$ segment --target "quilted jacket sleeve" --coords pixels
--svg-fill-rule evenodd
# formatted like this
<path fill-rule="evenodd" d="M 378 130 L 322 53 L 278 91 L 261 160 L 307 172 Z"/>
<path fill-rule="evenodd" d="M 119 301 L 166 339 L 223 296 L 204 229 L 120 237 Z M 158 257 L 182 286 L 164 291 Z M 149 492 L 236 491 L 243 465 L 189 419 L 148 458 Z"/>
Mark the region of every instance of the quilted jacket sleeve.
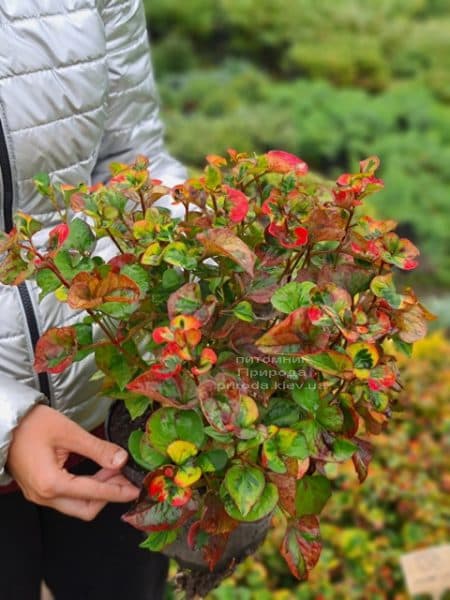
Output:
<path fill-rule="evenodd" d="M 4 486 L 11 482 L 11 478 L 5 470 L 5 466 L 9 445 L 11 441 L 13 431 L 23 417 L 38 403 L 46 403 L 47 399 L 42 393 L 6 375 L 0 373 L 0 486 Z M 14 398 L 14 402 L 10 401 Z"/>
<path fill-rule="evenodd" d="M 97 165 L 93 175 L 94 181 L 105 181 L 109 178 L 108 164 L 113 161 L 126 162 L 134 159 L 137 154 L 143 154 L 151 158 L 150 169 L 153 177 L 161 179 L 166 185 L 171 186 L 187 178 L 185 168 L 168 153 L 164 146 L 162 122 L 159 113 L 159 99 L 153 75 L 144 10 L 141 0 L 105 0 L 102 13 L 106 36 L 106 47 L 109 75 L 109 90 L 107 120 Z"/>

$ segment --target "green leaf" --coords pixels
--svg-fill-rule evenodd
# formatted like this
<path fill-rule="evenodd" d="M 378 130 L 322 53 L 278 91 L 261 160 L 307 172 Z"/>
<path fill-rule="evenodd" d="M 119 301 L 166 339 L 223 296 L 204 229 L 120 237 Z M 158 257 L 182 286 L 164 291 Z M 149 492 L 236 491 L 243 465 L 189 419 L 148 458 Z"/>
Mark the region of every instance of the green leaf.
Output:
<path fill-rule="evenodd" d="M 216 168 L 211 165 L 208 165 L 205 170 L 206 184 L 209 189 L 216 189 L 222 182 L 222 175 L 220 170 Z"/>
<path fill-rule="evenodd" d="M 292 396 L 294 400 L 300 407 L 309 412 L 315 414 L 318 408 L 319 408 L 320 400 L 318 385 L 316 381 L 312 379 L 307 379 L 300 387 L 297 383 L 292 391 Z"/>
<path fill-rule="evenodd" d="M 75 249 L 82 254 L 89 254 L 93 249 L 96 242 L 94 234 L 88 224 L 80 218 L 76 218 L 69 223 L 69 234 L 63 245 L 63 248 L 68 249 Z"/>
<path fill-rule="evenodd" d="M 310 293 L 312 289 L 316 287 L 315 283 L 309 281 L 299 282 L 294 281 L 287 284 L 278 289 L 272 296 L 271 302 L 275 309 L 281 312 L 289 314 L 298 308 L 309 305 L 310 303 Z"/>
<path fill-rule="evenodd" d="M 39 193 L 44 196 L 48 196 L 50 192 L 50 187 L 51 183 L 49 175 L 45 173 L 38 173 L 33 177 L 33 181 L 36 188 Z"/>
<path fill-rule="evenodd" d="M 321 428 L 319 424 L 313 419 L 308 419 L 298 422 L 295 428 L 304 435 L 308 447 L 309 453 L 314 454 L 317 452 L 317 444 L 319 437 L 321 433 Z"/>
<path fill-rule="evenodd" d="M 243 516 L 247 516 L 250 511 L 263 492 L 265 485 L 265 479 L 262 471 L 254 467 L 243 465 L 234 465 L 225 473 L 224 484 L 228 492 L 234 501 L 238 509 Z"/>
<path fill-rule="evenodd" d="M 344 438 L 339 438 L 334 441 L 333 446 L 333 453 L 336 459 L 340 461 L 344 461 L 349 459 L 358 449 L 357 445 L 350 441 Z"/>
<path fill-rule="evenodd" d="M 142 292 L 145 293 L 149 290 L 149 275 L 147 271 L 141 266 L 137 264 L 129 264 L 121 269 L 121 273 L 127 276 L 131 279 L 136 282 Z"/>
<path fill-rule="evenodd" d="M 184 279 L 182 274 L 175 269 L 170 268 L 165 270 L 162 276 L 162 287 L 166 290 L 171 291 L 177 289 L 184 283 Z"/>
<path fill-rule="evenodd" d="M 135 430 L 130 435 L 128 441 L 128 448 L 131 455 L 135 462 L 148 471 L 152 471 L 165 463 L 167 459 L 164 455 L 158 452 L 147 444 L 143 443 L 145 440 L 144 432 L 140 430 Z"/>
<path fill-rule="evenodd" d="M 148 397 L 134 393 L 129 393 L 125 399 L 124 397 L 124 402 L 132 420 L 136 419 L 144 414 L 150 405 L 150 401 Z"/>
<path fill-rule="evenodd" d="M 274 472 L 282 474 L 286 473 L 287 469 L 285 464 L 278 454 L 278 447 L 275 438 L 270 438 L 263 443 L 261 454 L 261 463 L 265 468 L 269 469 Z"/>
<path fill-rule="evenodd" d="M 182 267 L 186 269 L 193 269 L 196 267 L 197 263 L 196 259 L 188 254 L 186 245 L 182 242 L 173 242 L 164 249 L 163 256 L 163 260 L 167 263 L 173 265 L 177 267 Z"/>
<path fill-rule="evenodd" d="M 319 424 L 324 428 L 330 431 L 340 431 L 342 428 L 344 420 L 343 414 L 339 407 L 335 405 L 329 405 L 327 401 L 323 400 L 320 405 L 316 413 L 316 419 Z"/>
<path fill-rule="evenodd" d="M 92 325 L 85 323 L 80 323 L 72 325 L 75 330 L 78 349 L 74 359 L 76 361 L 80 361 L 94 351 L 94 348 L 87 349 L 83 349 L 84 346 L 91 346 L 93 343 L 93 338 Z"/>
<path fill-rule="evenodd" d="M 299 420 L 299 408 L 295 405 L 293 401 L 287 398 L 276 397 L 272 397 L 269 402 L 268 408 L 263 418 L 263 423 L 267 425 L 287 426 L 292 425 Z"/>
<path fill-rule="evenodd" d="M 196 465 L 200 467 L 203 472 L 214 472 L 222 470 L 226 465 L 228 461 L 228 455 L 224 450 L 220 449 L 214 449 L 203 453 L 198 457 L 196 461 Z"/>
<path fill-rule="evenodd" d="M 251 522 L 259 520 L 268 515 L 274 510 L 279 498 L 278 490 L 275 484 L 271 483 L 267 483 L 260 497 L 248 514 L 244 515 L 240 512 L 231 496 L 227 492 L 225 486 L 222 486 L 221 491 L 221 498 L 224 504 L 224 507 L 227 514 L 238 521 Z"/>
<path fill-rule="evenodd" d="M 233 310 L 233 315 L 237 318 L 243 321 L 248 322 L 253 322 L 255 315 L 254 315 L 251 303 L 247 301 L 241 301 Z"/>
<path fill-rule="evenodd" d="M 404 341 L 397 336 L 399 335 L 392 336 L 392 340 L 396 349 L 397 350 L 409 358 L 411 358 L 413 349 L 413 344 Z"/>
<path fill-rule="evenodd" d="M 351 379 L 353 366 L 349 357 L 337 351 L 329 350 L 331 351 L 308 355 L 301 356 L 307 364 L 320 371 L 327 374 L 337 376 L 343 379 Z"/>
<path fill-rule="evenodd" d="M 165 453 L 167 448 L 171 442 L 175 441 L 178 437 L 175 422 L 176 408 L 164 407 L 155 411 L 147 422 L 146 427 L 149 439 L 152 446 L 159 451 Z"/>
<path fill-rule="evenodd" d="M 98 368 L 112 378 L 117 384 L 121 390 L 124 390 L 126 385 L 130 382 L 133 377 L 134 370 L 126 361 L 123 354 L 119 351 L 117 347 L 111 344 L 104 344 L 106 345 L 97 346 L 95 350 L 95 357 Z"/>
<path fill-rule="evenodd" d="M 204 442 L 205 437 L 202 419 L 196 411 L 192 410 L 179 410 L 175 416 L 175 428 L 177 435 L 177 439 L 191 442 L 198 448 L 200 448 Z"/>
<path fill-rule="evenodd" d="M 172 543 L 176 540 L 178 534 L 178 530 L 167 530 L 163 531 L 157 531 L 151 532 L 145 540 L 139 545 L 140 548 L 147 549 L 154 552 L 159 552 L 167 546 Z"/>
<path fill-rule="evenodd" d="M 77 274 L 84 271 L 88 272 L 93 270 L 96 265 L 94 260 L 86 257 L 82 257 L 79 255 L 73 255 L 64 247 L 56 253 L 54 260 L 55 265 L 61 273 L 63 277 L 70 280 Z"/>
<path fill-rule="evenodd" d="M 36 279 L 37 284 L 41 289 L 39 296 L 40 302 L 45 296 L 59 288 L 61 286 L 61 282 L 57 276 L 48 268 L 46 268 L 37 270 Z"/>
<path fill-rule="evenodd" d="M 386 275 L 380 275 L 373 278 L 370 285 L 370 289 L 375 296 L 382 298 L 392 307 L 397 309 L 403 307 L 404 301 L 404 297 L 396 292 L 396 289 L 393 280 L 392 272 Z"/>
<path fill-rule="evenodd" d="M 327 478 L 321 475 L 316 475 L 312 476 L 305 476 L 301 479 L 297 481 L 295 502 L 296 508 L 296 514 L 300 517 L 306 515 L 316 515 L 320 513 L 327 502 L 331 495 L 331 485 Z"/>
<path fill-rule="evenodd" d="M 309 456 L 308 446 L 304 435 L 292 429 L 280 429 L 277 434 L 277 442 L 280 453 L 285 456 L 295 458 L 302 460 Z"/>
<path fill-rule="evenodd" d="M 208 426 L 204 428 L 204 430 L 205 434 L 217 441 L 224 444 L 230 443 L 233 441 L 233 437 L 231 434 L 218 432 L 217 430 L 210 426 Z"/>

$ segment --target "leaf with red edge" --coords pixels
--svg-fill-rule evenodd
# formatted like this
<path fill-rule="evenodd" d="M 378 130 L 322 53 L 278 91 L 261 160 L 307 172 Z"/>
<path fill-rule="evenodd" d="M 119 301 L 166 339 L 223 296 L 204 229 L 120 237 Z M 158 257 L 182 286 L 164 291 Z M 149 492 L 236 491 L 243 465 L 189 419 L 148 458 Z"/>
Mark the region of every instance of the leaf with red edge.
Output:
<path fill-rule="evenodd" d="M 413 343 L 425 337 L 427 330 L 427 321 L 432 321 L 437 318 L 423 306 L 419 303 L 406 307 L 406 310 L 397 312 L 394 318 L 394 322 L 399 331 L 398 335 L 401 340 L 408 343 Z"/>
<path fill-rule="evenodd" d="M 358 229 L 361 233 L 366 239 L 377 239 L 382 237 L 396 228 L 397 222 L 393 220 L 384 220 L 380 221 L 373 218 L 368 215 L 364 215 L 359 219 L 357 223 Z"/>
<path fill-rule="evenodd" d="M 247 215 L 249 208 L 249 198 L 242 191 L 231 187 L 225 184 L 224 188 L 231 206 L 229 213 L 230 220 L 234 223 L 239 223 L 243 221 Z"/>
<path fill-rule="evenodd" d="M 97 272 L 93 273 L 81 272 L 73 278 L 68 294 L 68 303 L 71 308 L 78 309 L 90 309 L 98 307 L 108 302 L 132 304 L 138 301 L 140 297 L 140 289 L 136 282 L 125 275 L 118 274 L 111 271 L 103 277 Z"/>
<path fill-rule="evenodd" d="M 6 285 L 13 285 L 17 286 L 29 278 L 35 269 L 33 262 L 25 262 L 21 256 L 19 247 L 12 247 L 7 254 L 0 262 L 0 282 Z M 8 240 L 5 245 L 14 243 Z"/>
<path fill-rule="evenodd" d="M 147 532 L 156 531 L 170 530 L 178 528 L 191 518 L 198 508 L 197 503 L 191 498 L 187 503 L 180 507 L 173 506 L 168 502 L 163 502 L 151 503 L 149 500 L 143 499 L 135 506 L 121 517 L 123 521 L 141 531 Z"/>
<path fill-rule="evenodd" d="M 420 253 L 419 250 L 412 242 L 405 238 L 400 238 L 396 233 L 388 233 L 383 238 L 383 242 L 384 250 L 381 254 L 382 259 L 386 262 L 394 265 L 404 270 L 411 270 L 417 267 L 418 263 L 416 259 Z"/>
<path fill-rule="evenodd" d="M 197 238 L 204 247 L 209 256 L 225 256 L 229 258 L 237 264 L 253 278 L 254 272 L 254 268 L 256 256 L 248 246 L 228 228 L 216 228 L 197 234 Z"/>
<path fill-rule="evenodd" d="M 267 160 L 269 170 L 278 173 L 294 173 L 297 175 L 306 175 L 308 172 L 308 164 L 300 158 L 290 153 L 279 150 L 273 150 L 266 153 L 265 156 Z"/>
<path fill-rule="evenodd" d="M 236 430 L 240 411 L 240 406 L 239 397 L 240 397 L 238 381 L 234 377 L 220 372 L 214 379 L 209 379 L 202 381 L 198 387 L 198 397 L 204 416 L 213 428 L 220 433 L 227 433 Z"/>
<path fill-rule="evenodd" d="M 275 325 L 260 337 L 256 342 L 256 346 L 264 352 L 268 354 L 274 354 L 287 352 L 302 355 L 320 351 L 327 347 L 329 339 L 329 334 L 319 327 L 315 326 L 308 316 L 308 307 L 300 307 L 279 323 Z"/>
<path fill-rule="evenodd" d="M 358 476 L 359 482 L 362 483 L 367 477 L 369 464 L 372 458 L 373 452 L 373 447 L 371 443 L 367 441 L 360 438 L 354 438 L 352 440 L 358 447 L 357 451 L 353 454 L 352 459 L 353 464 L 355 469 Z"/>
<path fill-rule="evenodd" d="M 289 524 L 281 546 L 281 553 L 288 565 L 290 570 L 295 577 L 300 580 L 307 579 L 309 572 L 317 563 L 321 554 L 322 546 L 320 538 L 319 520 L 314 516 L 305 516 L 295 521 L 291 521 Z"/>
<path fill-rule="evenodd" d="M 157 402 L 163 406 L 185 409 L 189 409 L 196 405 L 196 400 L 192 399 L 186 403 L 183 393 L 184 381 L 177 376 L 171 377 L 163 381 L 154 370 L 150 368 L 149 370 L 143 373 L 131 381 L 126 387 L 127 390 L 143 395 Z"/>
<path fill-rule="evenodd" d="M 37 343 L 35 353 L 34 369 L 38 373 L 42 372 L 59 373 L 65 370 L 73 361 L 78 349 L 76 329 L 72 327 L 62 327 L 60 328 L 51 328 L 44 334 L 40 338 Z"/>
<path fill-rule="evenodd" d="M 171 294 L 167 302 L 167 307 L 169 319 L 171 319 L 180 314 L 193 314 L 202 307 L 202 301 L 200 287 L 198 283 L 187 283 Z"/>

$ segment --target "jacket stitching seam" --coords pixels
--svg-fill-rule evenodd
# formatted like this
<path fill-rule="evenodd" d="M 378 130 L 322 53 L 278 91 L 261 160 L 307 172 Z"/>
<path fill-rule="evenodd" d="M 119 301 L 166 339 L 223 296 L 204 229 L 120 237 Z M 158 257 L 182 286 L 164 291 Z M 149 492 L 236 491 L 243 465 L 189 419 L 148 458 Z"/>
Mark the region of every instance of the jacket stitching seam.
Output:
<path fill-rule="evenodd" d="M 21 77 L 34 74 L 51 71 L 59 71 L 77 66 L 101 61 L 105 59 L 105 55 L 103 53 L 102 55 L 92 58 L 80 60 L 72 63 L 63 65 L 55 66 L 51 66 L 38 69 L 32 71 L 28 71 L 20 73 L 15 73 L 4 76 L 0 78 L 0 81 L 2 81 L 16 77 Z"/>
<path fill-rule="evenodd" d="M 23 333 L 7 335 L 3 336 L 0 337 L 0 341 L 2 341 L 16 338 L 25 336 L 25 333 L 21 332 Z"/>
<path fill-rule="evenodd" d="M 16 134 L 46 126 L 66 120 L 67 120 L 92 113 L 103 108 L 103 105 L 98 105 L 98 106 L 82 111 L 78 112 L 48 121 L 41 123 L 17 129 L 14 129 L 9 132 L 12 134 Z"/>
<path fill-rule="evenodd" d="M 18 23 L 29 20 L 39 20 L 45 18 L 49 18 L 69 15 L 85 11 L 90 11 L 95 12 L 96 9 L 93 7 L 86 6 L 75 9 L 62 12 L 50 13 L 38 14 L 14 18 L 9 20 L 0 22 L 0 27 L 14 26 L 17 22 Z"/>
<path fill-rule="evenodd" d="M 132 86 L 122 90 L 119 90 L 112 92 L 109 93 L 109 98 L 116 98 L 127 94 L 130 92 L 134 91 L 148 82 L 150 76 L 147 76 L 146 78 L 142 80 L 138 83 Z"/>
<path fill-rule="evenodd" d="M 87 163 L 93 159 L 98 151 L 96 148 L 87 158 L 73 163 L 62 168 L 53 170 L 48 173 L 51 175 L 53 175 L 57 173 L 61 173 L 74 168 L 79 165 L 86 163 Z M 34 177 L 29 177 L 24 179 L 20 179 L 21 182 L 33 181 Z"/>
<path fill-rule="evenodd" d="M 104 6 L 102 9 L 102 12 L 107 12 L 113 10 L 118 10 L 116 9 L 123 7 L 121 6 L 129 5 L 129 0 L 126 0 L 123 2 L 114 3 L 108 6 Z"/>

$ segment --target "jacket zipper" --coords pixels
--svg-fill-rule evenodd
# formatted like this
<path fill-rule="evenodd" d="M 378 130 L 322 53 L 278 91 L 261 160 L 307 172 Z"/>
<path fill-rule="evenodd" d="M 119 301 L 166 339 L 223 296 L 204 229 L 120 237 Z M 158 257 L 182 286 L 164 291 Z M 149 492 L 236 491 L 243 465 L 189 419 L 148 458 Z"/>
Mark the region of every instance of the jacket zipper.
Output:
<path fill-rule="evenodd" d="M 5 231 L 8 232 L 13 228 L 13 187 L 11 167 L 5 135 L 2 123 L 0 118 L 0 174 L 2 178 L 3 186 L 3 203 L 4 223 Z M 18 286 L 19 295 L 25 312 L 28 327 L 32 344 L 34 351 L 39 337 L 39 329 L 31 297 L 25 282 Z M 48 374 L 44 372 L 38 374 L 39 387 L 41 392 L 50 400 L 50 386 Z"/>

